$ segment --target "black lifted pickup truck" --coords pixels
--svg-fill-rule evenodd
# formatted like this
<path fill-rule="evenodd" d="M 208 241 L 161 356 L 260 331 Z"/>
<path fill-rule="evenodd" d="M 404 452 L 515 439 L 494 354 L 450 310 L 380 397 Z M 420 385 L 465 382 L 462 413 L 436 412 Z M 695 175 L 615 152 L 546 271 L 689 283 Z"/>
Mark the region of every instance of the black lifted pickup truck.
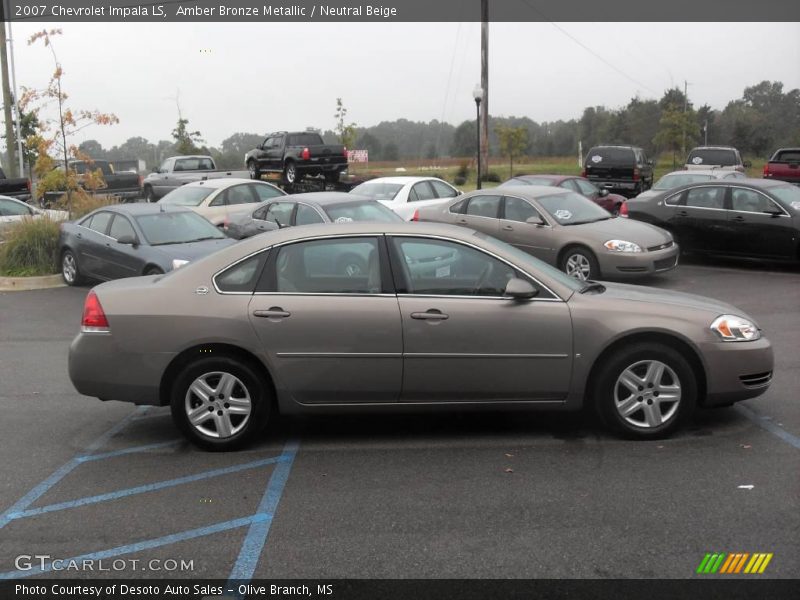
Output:
<path fill-rule="evenodd" d="M 643 149 L 631 146 L 596 146 L 590 149 L 585 158 L 582 176 L 586 178 L 599 187 L 631 197 L 635 196 L 652 187 L 653 181 L 653 161 L 648 159 Z"/>
<path fill-rule="evenodd" d="M 313 176 L 322 174 L 329 183 L 337 182 L 341 173 L 348 168 L 347 149 L 342 145 L 326 145 L 320 135 L 314 132 L 277 132 L 267 136 L 262 144 L 245 155 L 245 163 L 252 179 L 260 179 L 263 173 L 282 173 L 284 183 L 292 185 L 307 175 Z"/>
<path fill-rule="evenodd" d="M 31 187 L 30 180 L 26 178 L 7 178 L 1 167 L 0 169 L 0 195 L 12 197 L 27 202 L 31 196 Z"/>

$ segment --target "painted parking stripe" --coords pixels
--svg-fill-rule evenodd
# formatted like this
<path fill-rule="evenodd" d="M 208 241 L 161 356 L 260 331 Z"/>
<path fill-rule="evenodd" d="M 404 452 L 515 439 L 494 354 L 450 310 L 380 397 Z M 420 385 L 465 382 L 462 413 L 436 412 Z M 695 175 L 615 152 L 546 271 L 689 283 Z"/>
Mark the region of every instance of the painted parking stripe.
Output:
<path fill-rule="evenodd" d="M 238 465 L 216 469 L 178 478 L 143 485 L 78 499 L 25 510 L 20 512 L 7 514 L 7 518 L 11 520 L 25 518 L 52 512 L 84 506 L 163 489 L 256 468 L 286 460 L 282 456 L 258 460 Z"/>
<path fill-rule="evenodd" d="M 100 449 L 115 435 L 123 429 L 137 416 L 143 413 L 147 407 L 138 407 L 115 425 L 87 446 L 81 456 L 75 457 L 63 465 L 43 481 L 36 486 L 0 515 L 0 530 L 12 520 L 7 515 L 23 511 L 60 481 L 73 470 L 83 462 L 79 459 Z"/>
<path fill-rule="evenodd" d="M 249 516 L 218 523 L 212 525 L 135 543 L 121 546 L 114 548 L 64 559 L 61 563 L 66 564 L 73 562 L 79 563 L 83 561 L 106 559 L 142 551 L 214 534 L 249 525 L 264 523 L 269 523 L 272 518 L 271 514 L 258 513 Z M 24 571 L 13 571 L 0 573 L 0 580 L 15 579 L 38 575 L 52 571 L 52 564 L 47 564 L 44 568 L 38 567 Z"/>
<path fill-rule="evenodd" d="M 167 441 L 121 449 L 104 453 L 89 454 L 77 457 L 78 462 L 86 462 L 116 457 L 134 453 L 144 452 L 150 450 L 176 445 L 184 441 L 183 439 L 176 439 Z"/>
<path fill-rule="evenodd" d="M 229 586 L 249 582 L 252 578 L 269 534 L 272 519 L 252 523 L 244 540 L 238 557 L 232 569 L 228 579 Z M 281 459 L 270 476 L 268 484 L 258 508 L 258 513 L 274 515 L 276 511 L 299 447 L 299 440 L 290 440 L 285 444 Z"/>
<path fill-rule="evenodd" d="M 800 449 L 800 437 L 791 433 L 774 423 L 770 417 L 760 415 L 748 406 L 740 404 L 736 406 L 736 410 L 763 429 L 769 432 L 798 449 Z"/>

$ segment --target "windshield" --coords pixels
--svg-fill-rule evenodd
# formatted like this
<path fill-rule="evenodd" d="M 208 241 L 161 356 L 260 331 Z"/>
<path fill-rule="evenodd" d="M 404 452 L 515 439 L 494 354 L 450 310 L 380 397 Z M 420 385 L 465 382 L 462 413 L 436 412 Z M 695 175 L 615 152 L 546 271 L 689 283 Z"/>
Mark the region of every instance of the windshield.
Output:
<path fill-rule="evenodd" d="M 388 208 L 376 201 L 356 201 L 338 204 L 325 205 L 321 206 L 332 222 L 340 223 L 347 222 L 393 222 L 404 221 L 398 215 Z"/>
<path fill-rule="evenodd" d="M 565 273 L 535 257 L 511 245 L 482 233 L 476 232 L 474 235 L 480 239 L 488 241 L 513 257 L 513 262 L 517 264 L 520 268 L 535 276 L 541 273 L 574 291 L 579 291 L 584 287 L 586 283 L 569 276 Z"/>
<path fill-rule="evenodd" d="M 610 213 L 583 196 L 573 192 L 557 194 L 537 198 L 538 201 L 547 212 L 551 216 L 561 225 L 574 225 L 588 223 L 607 219 L 611 217 Z"/>
<path fill-rule="evenodd" d="M 687 164 L 698 165 L 708 165 L 733 166 L 737 164 L 734 151 L 722 149 L 704 149 L 700 150 L 693 150 L 687 159 Z"/>
<path fill-rule="evenodd" d="M 796 214 L 800 214 L 800 187 L 788 184 L 786 185 L 778 186 L 769 188 L 769 192 L 774 196 L 778 198 L 783 206 L 788 208 Z"/>
<path fill-rule="evenodd" d="M 182 211 L 180 212 L 166 212 L 137 216 L 136 220 L 140 227 L 147 242 L 153 246 L 161 245 L 186 243 L 210 239 L 222 239 L 226 237 L 219 229 L 202 217 L 191 211 Z"/>
<path fill-rule="evenodd" d="M 175 189 L 164 196 L 158 203 L 182 206 L 199 206 L 205 198 L 214 191 L 212 188 L 204 187 L 184 186 Z"/>
<path fill-rule="evenodd" d="M 548 186 L 554 186 L 555 184 L 554 180 L 550 178 L 524 177 L 525 178 L 519 177 L 521 178 L 514 178 L 506 182 L 504 185 L 525 185 Z"/>
<path fill-rule="evenodd" d="M 369 197 L 378 200 L 393 200 L 402 188 L 403 184 L 373 182 L 365 182 L 352 189 L 350 193 Z"/>
<path fill-rule="evenodd" d="M 712 175 L 684 173 L 678 173 L 668 174 L 660 178 L 657 183 L 653 186 L 652 190 L 669 190 L 681 186 L 711 180 Z"/>

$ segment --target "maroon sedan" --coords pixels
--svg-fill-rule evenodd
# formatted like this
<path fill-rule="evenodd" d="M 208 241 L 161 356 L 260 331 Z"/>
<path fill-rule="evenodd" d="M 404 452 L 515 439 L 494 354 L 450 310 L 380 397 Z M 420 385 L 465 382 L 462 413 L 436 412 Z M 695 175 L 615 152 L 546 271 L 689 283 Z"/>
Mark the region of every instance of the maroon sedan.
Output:
<path fill-rule="evenodd" d="M 609 193 L 608 190 L 599 188 L 584 178 L 575 176 L 538 174 L 536 175 L 518 175 L 506 181 L 501 185 L 529 185 L 559 187 L 576 192 L 588 198 L 615 216 L 619 214 L 620 207 L 626 198 L 620 195 Z"/>

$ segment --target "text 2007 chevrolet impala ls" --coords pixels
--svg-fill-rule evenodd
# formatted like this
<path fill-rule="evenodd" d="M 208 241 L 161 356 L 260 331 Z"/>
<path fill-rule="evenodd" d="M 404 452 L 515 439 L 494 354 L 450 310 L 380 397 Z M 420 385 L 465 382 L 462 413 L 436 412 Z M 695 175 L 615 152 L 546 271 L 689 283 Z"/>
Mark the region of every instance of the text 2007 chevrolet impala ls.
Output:
<path fill-rule="evenodd" d="M 417 223 L 348 223 L 287 228 L 256 236 L 164 275 L 114 281 L 96 286 L 86 298 L 82 328 L 70 347 L 69 374 L 81 394 L 142 404 L 170 405 L 176 425 L 196 444 L 209 449 L 232 449 L 257 437 L 274 409 L 286 413 L 356 410 L 413 410 L 463 407 L 574 409 L 591 402 L 611 429 L 629 437 L 652 438 L 669 434 L 699 405 L 720 406 L 760 395 L 769 387 L 773 368 L 773 350 L 754 320 L 733 306 L 703 297 L 628 285 L 579 281 L 511 246 L 468 229 L 448 225 Z M 367 267 L 361 270 L 346 269 L 355 260 Z"/>

